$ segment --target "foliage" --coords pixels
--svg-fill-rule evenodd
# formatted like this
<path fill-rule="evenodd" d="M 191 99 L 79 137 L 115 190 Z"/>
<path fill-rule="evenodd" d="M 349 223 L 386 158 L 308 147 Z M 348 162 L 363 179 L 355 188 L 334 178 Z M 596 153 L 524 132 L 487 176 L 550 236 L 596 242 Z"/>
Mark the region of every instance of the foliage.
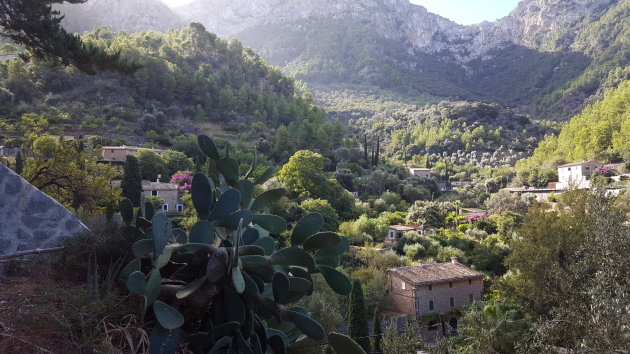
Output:
<path fill-rule="evenodd" d="M 166 177 L 168 172 L 166 165 L 163 159 L 156 153 L 152 151 L 148 150 L 141 150 L 136 153 L 138 164 L 140 168 L 141 178 L 145 180 L 154 181 L 158 181 L 158 176 L 162 177 Z"/>
<path fill-rule="evenodd" d="M 269 348 L 276 352 L 292 343 L 298 343 L 303 334 L 314 340 L 324 340 L 325 333 L 321 325 L 312 319 L 307 309 L 300 307 L 285 307 L 312 293 L 313 289 L 312 273 L 321 273 L 329 286 L 338 293 L 345 295 L 350 293 L 352 286 L 347 277 L 335 269 L 340 264 L 339 255 L 348 249 L 348 242 L 334 233 L 320 231 L 324 219 L 318 214 L 308 214 L 293 229 L 291 236 L 292 247 L 277 249 L 275 236 L 287 230 L 287 223 L 282 218 L 264 213 L 273 201 L 281 197 L 285 191 L 267 191 L 252 199 L 254 183 L 263 183 L 266 178 L 258 178 L 255 182 L 239 176 L 238 162 L 227 153 L 224 157 L 220 156 L 212 139 L 206 136 L 199 136 L 200 147 L 217 166 L 215 174 L 223 176 L 226 182 L 215 188 L 213 180 L 200 173 L 194 176 L 191 189 L 191 199 L 199 220 L 187 235 L 183 230 L 173 229 L 172 223 L 163 213 L 155 214 L 149 223 L 146 207 L 140 209 L 133 225 L 134 213 L 129 200 L 121 202 L 121 213 L 125 223 L 124 232 L 137 240 L 132 247 L 135 259 L 122 269 L 128 290 L 142 297 L 144 304 L 141 314 L 156 324 L 151 333 L 151 347 L 159 346 L 166 352 L 173 352 L 181 337 L 195 353 L 222 350 L 264 352 Z M 174 262 L 184 264 L 184 268 L 169 266 Z M 141 262 L 151 264 L 152 268 L 141 268 Z"/>
<path fill-rule="evenodd" d="M 392 321 L 386 328 L 386 329 L 381 342 L 381 348 L 384 354 L 393 354 L 414 353 L 421 347 L 423 343 L 420 335 L 419 330 L 415 324 L 408 322 L 406 324 L 403 332 L 399 332 L 396 321 Z"/>
<path fill-rule="evenodd" d="M 317 199 L 308 199 L 301 203 L 300 207 L 305 215 L 312 213 L 318 213 L 323 216 L 324 220 L 324 225 L 323 230 L 328 231 L 336 231 L 339 227 L 339 217 L 336 211 L 330 204 L 327 200 Z"/>
<path fill-rule="evenodd" d="M 361 283 L 365 300 L 366 308 L 367 313 L 372 313 L 379 308 L 387 308 L 389 305 L 389 299 L 387 295 L 387 290 L 388 280 L 384 271 L 373 267 L 367 267 L 365 268 L 359 268 L 351 273 L 351 277 L 360 281 Z"/>
<path fill-rule="evenodd" d="M 140 196 L 143 192 L 142 179 L 140 172 L 140 167 L 137 158 L 132 155 L 127 155 L 124 166 L 124 173 L 121 182 L 122 196 L 130 200 L 134 206 L 140 206 Z"/>
<path fill-rule="evenodd" d="M 513 193 L 503 190 L 491 195 L 489 199 L 486 201 L 486 205 L 489 211 L 492 213 L 509 211 L 521 214 L 525 214 L 531 204 L 531 197 L 526 194 Z"/>
<path fill-rule="evenodd" d="M 50 136 L 43 135 L 34 139 L 32 145 L 33 157 L 26 160 L 23 177 L 35 186 L 69 208 L 73 208 L 78 214 L 79 208 L 87 215 L 102 213 L 107 205 L 115 204 L 119 198 L 119 191 L 111 186 L 110 182 L 116 174 L 115 170 L 110 166 L 97 163 L 97 157 L 89 151 L 83 148 L 83 140 L 57 140 Z"/>
<path fill-rule="evenodd" d="M 606 352 L 627 346 L 630 339 L 619 331 L 628 315 L 628 286 L 625 274 L 628 264 L 627 257 L 630 233 L 627 223 L 626 209 L 619 209 L 614 197 L 607 196 L 602 189 L 593 192 L 577 191 L 563 193 L 559 198 L 558 209 L 548 211 L 542 206 L 534 206 L 526 215 L 522 226 L 517 231 L 518 237 L 511 242 L 513 250 L 506 263 L 511 272 L 499 282 L 498 287 L 505 296 L 521 305 L 535 322 L 529 350 L 541 351 L 552 346 L 559 346 L 571 349 L 590 348 L 594 351 Z"/>
<path fill-rule="evenodd" d="M 449 213 L 455 210 L 453 203 L 443 202 L 430 202 L 416 201 L 408 211 L 407 220 L 408 223 L 417 224 L 427 227 L 441 227 L 445 225 L 445 220 Z"/>
<path fill-rule="evenodd" d="M 464 339 L 459 343 L 458 352 L 465 353 L 516 353 L 516 344 L 524 338 L 528 330 L 529 324 L 524 314 L 518 305 L 502 301 L 492 300 L 488 302 L 477 302 L 465 308 L 460 319 L 461 324 L 459 329 Z"/>
<path fill-rule="evenodd" d="M 370 345 L 367 318 L 367 311 L 362 286 L 360 280 L 354 278 L 352 285 L 352 292 L 350 293 L 348 311 L 348 335 L 352 338 L 366 351 L 370 351 Z"/>

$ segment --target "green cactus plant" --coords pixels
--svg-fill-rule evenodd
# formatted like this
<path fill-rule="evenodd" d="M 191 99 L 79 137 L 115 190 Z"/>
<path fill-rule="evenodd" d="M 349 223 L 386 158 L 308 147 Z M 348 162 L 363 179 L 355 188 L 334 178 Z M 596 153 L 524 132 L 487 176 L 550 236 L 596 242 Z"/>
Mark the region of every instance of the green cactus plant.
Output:
<path fill-rule="evenodd" d="M 270 168 L 255 180 L 250 180 L 256 161 L 243 179 L 238 174 L 238 161 L 230 157 L 228 146 L 222 158 L 211 138 L 201 135 L 197 141 L 210 160 L 209 166 L 217 166 L 212 179 L 200 173 L 194 176 L 191 190 L 193 204 L 199 219 L 187 235 L 182 229 L 173 229 L 171 222 L 163 212 L 155 214 L 145 205 L 139 212 L 135 226 L 130 225 L 133 220 L 133 209 L 128 201 L 121 202 L 121 212 L 127 229 L 138 237 L 132 248 L 135 258 L 123 269 L 121 277 L 130 292 L 142 298 L 144 305 L 141 318 L 154 325 L 150 337 L 150 353 L 173 353 L 180 342 L 185 342 L 189 351 L 203 353 L 284 353 L 286 348 L 308 337 L 315 340 L 323 340 L 326 336 L 321 325 L 312 319 L 307 309 L 288 306 L 313 292 L 312 273 L 321 273 L 333 290 L 341 294 L 349 294 L 352 285 L 345 275 L 335 269 L 339 262 L 340 255 L 348 250 L 349 244 L 346 238 L 330 232 L 320 232 L 323 225 L 323 217 L 318 214 L 310 214 L 301 219 L 292 232 L 292 247 L 278 249 L 275 236 L 287 230 L 287 222 L 279 216 L 264 214 L 271 204 L 284 196 L 287 192 L 281 189 L 264 192 L 254 199 L 254 185 L 263 183 L 273 175 L 275 170 Z M 222 175 L 225 181 L 215 188 Z"/>

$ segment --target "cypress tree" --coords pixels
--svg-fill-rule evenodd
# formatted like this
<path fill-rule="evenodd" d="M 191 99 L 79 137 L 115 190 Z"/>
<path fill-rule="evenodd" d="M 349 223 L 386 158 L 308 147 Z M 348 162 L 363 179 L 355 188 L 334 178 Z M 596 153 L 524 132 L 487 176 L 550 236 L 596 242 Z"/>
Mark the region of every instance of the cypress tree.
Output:
<path fill-rule="evenodd" d="M 24 166 L 24 162 L 21 151 L 18 150 L 18 151 L 15 158 L 15 172 L 18 174 L 22 174 Z"/>
<path fill-rule="evenodd" d="M 127 155 L 126 160 L 124 166 L 124 174 L 121 183 L 122 195 L 130 200 L 134 206 L 139 206 L 140 202 L 140 195 L 142 192 L 142 181 L 140 172 L 140 168 L 136 157 L 132 155 Z"/>
<path fill-rule="evenodd" d="M 379 162 L 379 158 L 380 144 L 380 136 L 377 136 L 377 143 L 375 155 L 375 166 L 378 166 Z"/>
<path fill-rule="evenodd" d="M 367 135 L 364 135 L 364 152 L 365 166 L 368 167 L 369 165 L 368 152 L 367 139 Z"/>
<path fill-rule="evenodd" d="M 381 352 L 381 344 L 380 346 L 382 333 L 381 326 L 380 315 L 377 306 L 374 311 L 373 324 L 373 351 L 376 352 Z"/>
<path fill-rule="evenodd" d="M 363 292 L 361 284 L 358 279 L 354 279 L 352 290 L 349 297 L 348 318 L 349 323 L 348 326 L 349 336 L 352 338 L 367 352 L 369 351 L 370 347 L 369 335 L 367 319 L 367 311 Z"/>

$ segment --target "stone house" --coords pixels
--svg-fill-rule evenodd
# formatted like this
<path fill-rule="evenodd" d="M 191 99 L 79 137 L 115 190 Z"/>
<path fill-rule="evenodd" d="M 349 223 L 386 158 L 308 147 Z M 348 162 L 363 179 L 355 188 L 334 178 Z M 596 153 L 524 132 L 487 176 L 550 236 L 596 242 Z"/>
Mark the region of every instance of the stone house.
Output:
<path fill-rule="evenodd" d="M 413 177 L 418 177 L 427 178 L 431 179 L 433 177 L 431 168 L 409 168 L 409 174 Z"/>
<path fill-rule="evenodd" d="M 384 240 L 384 245 L 390 248 L 395 248 L 399 239 L 402 238 L 405 232 L 413 231 L 414 232 L 422 233 L 423 229 L 421 225 L 391 225 L 389 228 L 387 237 Z"/>
<path fill-rule="evenodd" d="M 483 284 L 484 274 L 477 271 L 458 262 L 457 257 L 452 257 L 451 262 L 421 265 L 389 269 L 385 272 L 388 274 L 388 291 L 392 299 L 392 310 L 398 313 L 415 316 L 419 320 L 423 315 L 436 314 L 445 315 L 472 303 L 483 299 Z M 457 328 L 457 318 L 454 314 L 445 319 L 453 330 Z"/>
<path fill-rule="evenodd" d="M 102 158 L 103 161 L 114 162 L 124 162 L 127 155 L 135 155 L 138 151 L 145 150 L 154 152 L 157 154 L 162 154 L 165 150 L 161 149 L 157 149 L 147 148 L 132 146 L 104 146 L 101 148 Z"/>
<path fill-rule="evenodd" d="M 160 198 L 163 202 L 161 210 L 163 212 L 183 213 L 185 207 L 181 199 L 182 194 L 177 184 L 156 182 L 142 181 L 143 192 L 145 197 L 154 196 Z"/>
<path fill-rule="evenodd" d="M 566 189 L 569 187 L 574 186 L 578 188 L 590 188 L 590 180 L 593 173 L 598 169 L 603 167 L 602 163 L 595 161 L 585 161 L 581 162 L 571 163 L 559 166 L 558 167 L 558 182 L 555 187 L 558 189 Z"/>

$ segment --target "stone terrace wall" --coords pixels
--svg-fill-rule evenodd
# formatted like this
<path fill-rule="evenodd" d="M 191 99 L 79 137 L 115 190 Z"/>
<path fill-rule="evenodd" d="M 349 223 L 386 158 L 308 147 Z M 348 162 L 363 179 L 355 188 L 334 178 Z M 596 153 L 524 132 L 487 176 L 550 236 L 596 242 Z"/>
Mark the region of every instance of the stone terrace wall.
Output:
<path fill-rule="evenodd" d="M 33 249 L 55 247 L 62 239 L 90 231 L 78 219 L 62 205 L 36 188 L 4 165 L 0 163 L 0 255 Z"/>

